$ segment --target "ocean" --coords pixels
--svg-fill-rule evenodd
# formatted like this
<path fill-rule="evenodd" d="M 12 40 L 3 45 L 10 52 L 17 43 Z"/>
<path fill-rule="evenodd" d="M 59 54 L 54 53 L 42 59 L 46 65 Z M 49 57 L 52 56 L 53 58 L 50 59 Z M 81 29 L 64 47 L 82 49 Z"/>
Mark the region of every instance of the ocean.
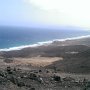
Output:
<path fill-rule="evenodd" d="M 45 29 L 39 28 L 27 28 L 23 27 L 25 28 L 19 27 L 0 27 L 0 51 L 6 51 L 20 49 L 25 48 L 23 47 L 34 46 L 41 45 L 45 43 L 49 43 L 53 41 L 54 40 L 58 39 L 59 40 L 63 40 L 68 38 L 72 38 L 71 39 L 75 37 L 80 37 L 90 35 L 90 31 L 79 30 L 75 30 L 74 28 L 74 30 L 65 28 L 57 29 L 53 28 L 55 29 L 51 29 L 43 28 Z"/>

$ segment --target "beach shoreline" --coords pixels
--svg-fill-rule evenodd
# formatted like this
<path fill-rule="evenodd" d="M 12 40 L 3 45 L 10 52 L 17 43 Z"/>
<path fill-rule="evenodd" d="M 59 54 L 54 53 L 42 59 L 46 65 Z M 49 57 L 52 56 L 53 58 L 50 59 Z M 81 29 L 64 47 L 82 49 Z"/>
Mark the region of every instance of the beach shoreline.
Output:
<path fill-rule="evenodd" d="M 51 40 L 43 42 L 38 42 L 35 44 L 26 45 L 22 45 L 17 47 L 12 47 L 8 48 L 0 49 L 0 52 L 5 51 L 10 51 L 21 50 L 27 48 L 31 48 L 35 47 L 44 46 L 51 45 L 56 42 L 63 42 L 70 41 L 83 39 L 90 38 L 90 35 L 85 35 L 87 36 L 81 36 L 69 38 L 61 39 L 56 39 L 49 41 Z"/>
<path fill-rule="evenodd" d="M 70 39 L 63 41 L 53 41 L 52 43 L 48 44 L 44 43 L 43 45 L 33 47 L 29 47 L 23 48 L 19 50 L 15 50 L 5 51 L 0 52 L 0 55 L 1 59 L 6 60 L 10 61 L 9 60 L 9 59 L 15 61 L 12 63 L 8 63 L 9 65 L 14 64 L 12 65 L 16 64 L 14 62 L 18 63 L 17 62 L 21 63 L 19 65 L 25 64 L 27 66 L 28 64 L 32 65 L 36 65 L 38 63 L 37 67 L 38 65 L 39 67 L 41 63 L 42 65 L 40 66 L 44 66 L 44 63 L 46 68 L 53 68 L 54 64 L 56 66 L 58 70 L 64 71 L 67 72 L 84 73 L 90 73 L 89 65 L 90 61 L 89 62 L 90 56 L 89 57 L 90 53 L 90 38 L 89 36 L 87 37 L 84 36 L 83 38 L 70 40 Z M 61 56 L 63 59 L 64 60 L 60 60 Z M 57 61 L 55 58 L 56 56 L 58 59 Z M 35 57 L 34 58 L 34 59 L 31 58 Z M 48 61 L 50 60 L 51 62 Z M 41 61 L 43 62 L 40 62 Z"/>

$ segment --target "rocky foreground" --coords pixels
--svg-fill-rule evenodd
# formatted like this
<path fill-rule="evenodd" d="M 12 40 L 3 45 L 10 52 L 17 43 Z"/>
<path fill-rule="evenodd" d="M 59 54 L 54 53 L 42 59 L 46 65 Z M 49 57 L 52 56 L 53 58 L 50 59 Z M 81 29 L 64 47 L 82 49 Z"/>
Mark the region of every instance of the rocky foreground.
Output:
<path fill-rule="evenodd" d="M 70 76 L 66 75 L 68 76 L 63 76 L 57 75 L 59 74 L 55 71 L 48 70 L 43 68 L 43 69 L 38 68 L 40 69 L 27 70 L 23 70 L 18 68 L 12 68 L 8 66 L 5 70 L 0 70 L 0 90 L 90 90 L 90 79 L 87 79 L 85 76 L 84 78 L 82 74 L 81 78 L 80 75 L 77 80 L 75 77 L 68 75 Z"/>

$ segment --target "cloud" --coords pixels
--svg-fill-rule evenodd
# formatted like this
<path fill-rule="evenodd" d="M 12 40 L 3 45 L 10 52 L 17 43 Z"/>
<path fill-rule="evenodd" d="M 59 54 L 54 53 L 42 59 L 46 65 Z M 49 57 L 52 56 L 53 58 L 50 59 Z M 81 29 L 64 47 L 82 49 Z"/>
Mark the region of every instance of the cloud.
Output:
<path fill-rule="evenodd" d="M 90 6 L 89 3 L 90 5 L 90 0 L 24 0 L 31 4 L 35 7 L 39 8 L 44 14 L 41 14 L 40 17 L 44 17 L 45 19 L 43 21 L 48 17 L 47 23 L 49 21 L 53 22 L 52 21 L 59 24 L 68 24 L 72 25 L 81 26 L 90 27 L 90 12 L 89 8 L 90 10 Z M 38 15 L 39 17 L 39 14 Z"/>
<path fill-rule="evenodd" d="M 57 10 L 61 12 L 61 11 L 66 12 L 71 12 L 69 13 L 74 12 L 80 12 L 78 11 L 82 12 L 85 11 L 86 13 L 88 9 L 89 11 L 90 5 L 89 6 L 90 0 L 27 0 L 27 1 L 36 6 L 40 8 L 41 9 L 47 10 L 51 10 L 51 9 L 53 10 Z"/>

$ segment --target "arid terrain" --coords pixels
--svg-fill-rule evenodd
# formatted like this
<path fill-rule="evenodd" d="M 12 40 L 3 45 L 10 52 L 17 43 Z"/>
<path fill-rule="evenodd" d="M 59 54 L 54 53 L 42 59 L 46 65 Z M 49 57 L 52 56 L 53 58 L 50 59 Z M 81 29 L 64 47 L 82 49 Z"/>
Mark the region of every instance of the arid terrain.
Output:
<path fill-rule="evenodd" d="M 10 51 L 4 52 L 6 51 L 0 52 L 0 90 L 90 90 L 90 42 L 90 38 L 84 38 L 82 39 L 71 40 L 63 41 L 54 41 L 52 44 L 39 46 L 37 47 L 32 47 L 21 49 L 23 50 Z"/>

